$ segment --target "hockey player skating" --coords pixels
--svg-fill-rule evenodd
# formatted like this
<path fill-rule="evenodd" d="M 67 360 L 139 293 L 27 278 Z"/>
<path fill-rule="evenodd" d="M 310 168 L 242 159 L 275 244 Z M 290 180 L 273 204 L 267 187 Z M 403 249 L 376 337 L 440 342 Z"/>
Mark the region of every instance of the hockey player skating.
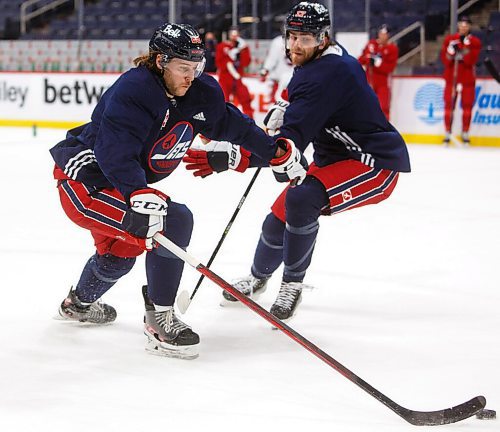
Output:
<path fill-rule="evenodd" d="M 247 295 L 259 294 L 263 292 L 271 275 L 284 262 L 284 269 L 279 293 L 270 311 L 281 320 L 291 318 L 301 298 L 304 277 L 310 264 L 319 227 L 318 221 L 319 215 L 331 215 L 381 201 L 389 197 L 396 185 L 399 172 L 410 172 L 410 166 L 407 148 L 401 136 L 387 120 L 373 91 L 369 86 L 361 65 L 340 46 L 330 39 L 331 30 L 328 10 L 319 3 L 302 2 L 293 8 L 285 20 L 286 51 L 296 68 L 288 87 L 289 107 L 282 103 L 271 109 L 265 120 L 269 132 L 277 137 L 291 139 L 303 151 L 311 141 L 314 149 L 314 160 L 304 181 L 294 187 L 287 187 L 272 206 L 272 212 L 265 218 L 249 276 L 237 281 L 234 286 Z M 225 291 L 224 298 L 230 302 L 236 300 Z"/>
<path fill-rule="evenodd" d="M 453 114 L 457 100 L 458 91 L 459 85 L 461 89 L 462 123 L 462 133 L 461 137 L 464 144 L 468 145 L 470 142 L 469 132 L 475 95 L 475 66 L 478 60 L 482 44 L 479 38 L 475 37 L 470 33 L 471 25 L 471 19 L 465 16 L 461 16 L 458 21 L 458 32 L 447 36 L 444 41 L 441 50 L 440 57 L 445 67 L 444 72 L 444 78 L 446 83 L 444 92 L 445 112 L 444 118 L 445 126 L 445 137 L 443 141 L 445 145 L 449 144 L 452 133 Z"/>
<path fill-rule="evenodd" d="M 183 358 L 195 358 L 198 354 L 199 336 L 175 315 L 173 306 L 183 270 L 183 262 L 153 241 L 153 235 L 159 231 L 182 248 L 188 247 L 193 226 L 192 214 L 186 206 L 170 199 L 168 195 L 148 185 L 165 178 L 178 166 L 197 133 L 202 133 L 207 137 L 236 143 L 218 143 L 219 156 L 214 163 L 215 169 L 243 170 L 249 163 L 248 152 L 237 145 L 241 144 L 262 160 L 269 161 L 282 180 L 305 177 L 307 164 L 292 142 L 269 137 L 249 118 L 225 101 L 219 85 L 212 77 L 202 74 L 205 62 L 204 49 L 198 32 L 188 25 L 166 23 L 156 30 L 149 43 L 149 53 L 134 60 L 137 67 L 123 74 L 103 95 L 93 112 L 91 122 L 68 132 L 67 138 L 50 150 L 56 164 L 54 172 L 63 209 L 71 220 L 92 233 L 96 250 L 85 265 L 75 289 L 71 290 L 60 306 L 59 315 L 66 320 L 105 324 L 116 320 L 115 308 L 100 301 L 101 296 L 132 269 L 137 256 L 146 251 L 146 267 L 147 285 L 144 289 L 146 348 L 154 353 Z"/>
<path fill-rule="evenodd" d="M 397 46 L 393 43 L 389 42 L 390 34 L 390 28 L 385 24 L 379 27 L 376 39 L 371 39 L 367 44 L 358 60 L 365 68 L 368 81 L 378 97 L 382 109 L 388 120 L 390 115 L 390 103 L 391 99 L 390 82 L 390 77 L 397 65 L 398 56 L 399 52 Z"/>

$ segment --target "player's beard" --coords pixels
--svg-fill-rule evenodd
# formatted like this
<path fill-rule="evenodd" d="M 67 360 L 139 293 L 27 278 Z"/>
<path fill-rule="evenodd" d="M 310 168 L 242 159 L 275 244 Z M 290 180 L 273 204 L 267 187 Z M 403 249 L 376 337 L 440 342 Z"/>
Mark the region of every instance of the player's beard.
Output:
<path fill-rule="evenodd" d="M 313 60 L 317 57 L 320 52 L 319 46 L 315 46 L 312 51 L 306 50 L 302 50 L 298 51 L 294 54 L 295 53 L 290 52 L 289 57 L 292 62 L 293 66 L 303 66 L 307 63 Z"/>

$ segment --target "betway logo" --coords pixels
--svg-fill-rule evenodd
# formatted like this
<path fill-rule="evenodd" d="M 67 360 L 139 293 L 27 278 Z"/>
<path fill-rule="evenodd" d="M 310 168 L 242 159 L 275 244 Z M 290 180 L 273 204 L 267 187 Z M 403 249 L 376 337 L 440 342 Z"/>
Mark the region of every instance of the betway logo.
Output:
<path fill-rule="evenodd" d="M 58 85 L 49 83 L 47 77 L 44 81 L 44 102 L 49 104 L 59 102 L 66 104 L 74 103 L 77 104 L 86 104 L 93 105 L 97 103 L 108 86 L 100 86 L 88 85 L 85 80 L 76 80 L 70 85 Z"/>

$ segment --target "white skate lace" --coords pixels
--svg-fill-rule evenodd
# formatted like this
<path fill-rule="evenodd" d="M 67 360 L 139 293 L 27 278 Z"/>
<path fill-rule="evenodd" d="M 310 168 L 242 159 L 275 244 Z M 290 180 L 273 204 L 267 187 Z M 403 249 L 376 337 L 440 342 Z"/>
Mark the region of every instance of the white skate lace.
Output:
<path fill-rule="evenodd" d="M 102 302 L 98 301 L 96 301 L 91 304 L 89 308 L 87 314 L 86 312 L 87 318 L 94 320 L 100 320 L 106 318 L 106 313 Z"/>
<path fill-rule="evenodd" d="M 291 282 L 287 283 L 282 283 L 280 288 L 279 293 L 274 305 L 282 308 L 291 309 L 304 288 L 305 289 L 312 290 L 313 288 L 312 286 L 303 284 L 298 282 Z"/>
<path fill-rule="evenodd" d="M 155 318 L 157 322 L 163 329 L 166 333 L 173 334 L 176 336 L 180 334 L 184 330 L 192 328 L 176 317 L 173 308 L 168 310 L 163 312 L 155 312 Z"/>
<path fill-rule="evenodd" d="M 238 279 L 233 282 L 233 286 L 239 291 L 248 296 L 254 292 L 254 288 L 256 288 L 256 285 L 260 283 L 261 279 L 256 278 L 252 275 Z M 262 286 L 259 286 L 258 289 L 262 289 Z"/>

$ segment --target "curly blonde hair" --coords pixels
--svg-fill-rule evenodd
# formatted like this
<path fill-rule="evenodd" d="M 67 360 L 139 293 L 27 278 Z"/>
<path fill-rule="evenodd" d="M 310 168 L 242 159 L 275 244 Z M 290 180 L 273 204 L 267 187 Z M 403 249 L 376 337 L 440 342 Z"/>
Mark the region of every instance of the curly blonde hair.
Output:
<path fill-rule="evenodd" d="M 144 66 L 150 70 L 156 73 L 160 74 L 163 72 L 157 67 L 156 62 L 157 55 L 161 54 L 161 52 L 157 51 L 150 51 L 149 53 L 141 55 L 137 57 L 133 60 L 133 62 L 136 67 L 140 66 Z"/>

